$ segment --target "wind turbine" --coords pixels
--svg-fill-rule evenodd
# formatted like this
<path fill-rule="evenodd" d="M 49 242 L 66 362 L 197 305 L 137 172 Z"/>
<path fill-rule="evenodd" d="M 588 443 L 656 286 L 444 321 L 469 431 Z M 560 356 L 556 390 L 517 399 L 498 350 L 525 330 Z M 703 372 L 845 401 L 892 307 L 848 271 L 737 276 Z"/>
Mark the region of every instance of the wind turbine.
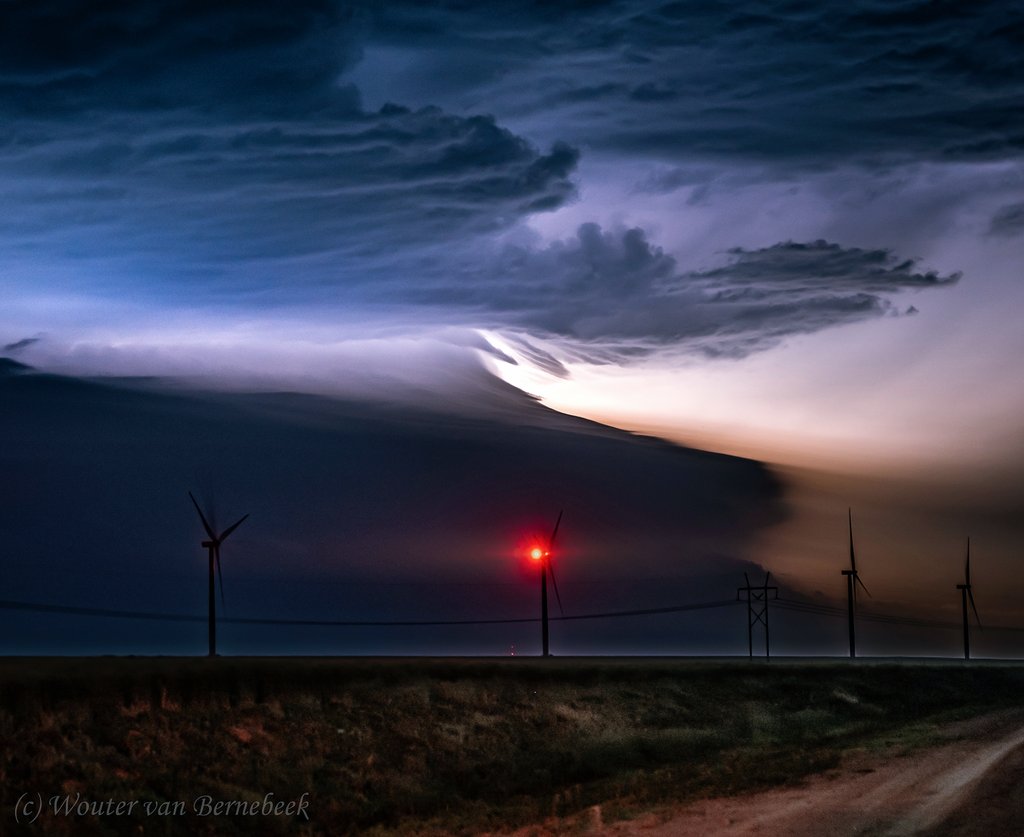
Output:
<path fill-rule="evenodd" d="M 209 568 L 208 574 L 209 584 L 208 602 L 209 614 L 209 649 L 208 653 L 210 657 L 216 656 L 216 618 L 214 564 L 219 578 L 222 603 L 224 602 L 224 595 L 220 556 L 220 547 L 223 541 L 247 519 L 249 514 L 245 515 L 218 535 L 204 514 L 194 496 L 189 491 L 189 496 L 199 516 L 208 539 L 201 542 L 201 546 L 208 548 Z"/>
<path fill-rule="evenodd" d="M 848 620 L 850 657 L 854 658 L 856 654 L 855 627 L 855 610 L 858 584 L 862 587 L 865 593 L 870 597 L 870 593 L 859 577 L 855 562 L 855 552 L 852 528 L 852 510 L 848 508 L 849 537 L 850 569 L 841 571 L 841 574 L 847 577 L 848 613 Z"/>
<path fill-rule="evenodd" d="M 977 621 L 979 629 L 981 626 L 980 618 L 973 598 L 972 587 L 970 577 L 970 540 L 968 536 L 965 569 L 965 582 L 955 586 L 961 591 L 963 624 L 964 656 L 965 660 L 970 659 L 970 640 L 968 611 L 967 606 L 969 600 Z"/>
<path fill-rule="evenodd" d="M 547 574 L 549 570 L 560 612 L 564 615 L 553 567 L 551 563 L 551 555 L 564 510 L 560 510 L 546 549 L 539 546 L 534 546 L 529 553 L 531 559 L 540 562 L 540 568 L 542 623 L 542 657 L 550 657 L 549 650 L 548 608 L 547 587 Z"/>

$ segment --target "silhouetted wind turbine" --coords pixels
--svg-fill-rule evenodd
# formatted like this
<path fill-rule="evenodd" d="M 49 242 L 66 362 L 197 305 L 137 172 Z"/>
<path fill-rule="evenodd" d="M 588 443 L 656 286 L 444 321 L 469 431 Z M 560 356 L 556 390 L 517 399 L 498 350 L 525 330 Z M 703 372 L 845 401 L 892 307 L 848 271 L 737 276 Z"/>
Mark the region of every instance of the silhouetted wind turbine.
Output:
<path fill-rule="evenodd" d="M 970 643 L 969 622 L 967 606 L 969 600 L 977 621 L 979 628 L 981 628 L 980 618 L 973 597 L 970 575 L 970 539 L 968 536 L 965 566 L 965 582 L 955 586 L 961 591 L 962 603 L 964 654 L 965 660 L 970 659 Z"/>
<path fill-rule="evenodd" d="M 208 539 L 201 542 L 202 546 L 208 549 L 209 563 L 209 570 L 208 574 L 209 584 L 208 602 L 209 612 L 209 657 L 216 656 L 216 619 L 214 565 L 215 563 L 220 585 L 222 604 L 224 600 L 224 593 L 220 557 L 220 544 L 248 518 L 248 513 L 218 535 L 204 514 L 194 496 L 189 491 L 189 496 L 199 516 Z"/>
<path fill-rule="evenodd" d="M 542 657 L 550 657 L 549 650 L 548 608 L 547 589 L 547 574 L 549 570 L 560 612 L 564 615 L 553 567 L 551 563 L 551 556 L 564 510 L 560 510 L 546 550 L 536 545 L 530 552 L 530 557 L 540 562 L 540 567 L 542 623 Z"/>
<path fill-rule="evenodd" d="M 856 657 L 855 624 L 855 613 L 857 590 L 857 584 L 861 586 L 866 594 L 870 597 L 870 593 L 859 577 L 855 562 L 855 552 L 852 528 L 852 510 L 848 508 L 849 536 L 850 570 L 841 570 L 841 574 L 847 577 L 848 611 L 849 645 L 850 658 Z"/>

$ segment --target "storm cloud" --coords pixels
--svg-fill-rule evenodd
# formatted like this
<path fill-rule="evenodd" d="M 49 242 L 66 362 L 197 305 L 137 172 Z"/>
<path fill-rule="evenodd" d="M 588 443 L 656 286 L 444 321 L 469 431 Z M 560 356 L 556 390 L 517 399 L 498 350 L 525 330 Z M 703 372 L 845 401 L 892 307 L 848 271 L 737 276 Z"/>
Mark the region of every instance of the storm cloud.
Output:
<path fill-rule="evenodd" d="M 2 347 L 3 351 L 11 353 L 17 352 L 39 342 L 41 338 L 37 337 L 26 337 L 7 344 Z"/>
<path fill-rule="evenodd" d="M 490 305 L 496 323 L 573 340 L 578 347 L 596 346 L 601 356 L 634 357 L 668 345 L 709 356 L 740 357 L 773 346 L 788 336 L 802 334 L 878 316 L 901 313 L 897 298 L 901 293 L 951 285 L 959 281 L 961 275 L 922 271 L 913 259 L 901 259 L 887 250 L 864 250 L 819 240 L 807 243 L 785 242 L 754 250 L 735 248 L 725 254 L 725 264 L 705 269 L 683 269 L 674 257 L 649 241 L 641 228 L 607 231 L 594 224 L 581 225 L 575 237 L 537 249 L 513 246 L 504 250 L 489 272 L 478 276 L 476 285 L 465 283 L 443 296 L 445 304 Z"/>
<path fill-rule="evenodd" d="M 323 1 L 228 3 L 53 0 L 9 5 L 0 37 L 0 115 L 10 130 L 0 145 L 0 169 L 10 210 L 0 220 L 5 259 L 0 290 L 27 302 L 18 320 L 0 321 L 9 342 L 32 330 L 53 334 L 53 319 L 82 307 L 91 318 L 127 299 L 147 308 L 132 321 L 150 323 L 172 306 L 202 323 L 264 321 L 285 310 L 294 322 L 334 323 L 342 340 L 351 322 L 404 322 L 406 335 L 437 329 L 495 329 L 518 341 L 531 362 L 559 377 L 567 369 L 541 340 L 553 337 L 584 358 L 617 361 L 667 349 L 738 358 L 776 345 L 787 337 L 905 310 L 896 296 L 956 281 L 947 260 L 940 276 L 895 255 L 900 246 L 847 247 L 826 229 L 715 241 L 720 257 L 711 261 L 657 232 L 657 247 L 637 220 L 604 205 L 572 236 L 536 233 L 544 218 L 575 211 L 586 159 L 642 162 L 629 195 L 635 206 L 692 186 L 687 206 L 699 207 L 753 176 L 778 183 L 800 171 L 868 165 L 877 173 L 906 160 L 946 163 L 1013 159 L 1024 135 L 1024 118 L 1017 107 L 1020 26 L 1008 5 L 988 4 L 786 4 L 560 3 L 487 10 L 444 3 L 345 4 Z M 1014 225 L 1012 214 L 993 220 L 993 233 L 1006 234 Z"/>
<path fill-rule="evenodd" d="M 341 77 L 359 56 L 360 21 L 352 11 L 329 2 L 208 4 L 169 1 L 161 3 L 77 3 L 17 4 L 7 9 L 0 41 L 0 112 L 12 130 L 0 153 L 9 199 L 20 208 L 0 221 L 0 235 L 14 242 L 11 256 L 86 264 L 81 273 L 96 281 L 90 262 L 126 264 L 123 271 L 180 283 L 222 279 L 225 288 L 248 289 L 282 282 L 288 260 L 313 260 L 287 272 L 287 283 L 345 285 L 357 271 L 340 276 L 324 260 L 362 260 L 362 276 L 370 271 L 368 255 L 388 251 L 397 262 L 413 248 L 500 229 L 532 213 L 556 208 L 571 198 L 578 151 L 561 142 L 543 152 L 484 113 L 456 115 L 431 106 L 412 109 L 391 102 L 371 111 L 362 108 L 358 90 Z"/>
<path fill-rule="evenodd" d="M 106 555 L 112 575 L 135 566 L 141 545 L 154 545 L 134 593 L 187 551 L 203 569 L 185 493 L 196 463 L 220 474 L 253 517 L 253 539 L 269 576 L 298 554 L 314 587 L 322 558 L 344 557 L 343 587 L 358 569 L 385 578 L 392 560 L 426 574 L 471 575 L 483 543 L 507 542 L 496 527 L 508 510 L 549 518 L 564 502 L 586 552 L 610 572 L 626 554 L 657 574 L 705 523 L 718 527 L 689 552 L 696 561 L 739 556 L 776 516 L 779 487 L 762 468 L 616 436 L 598 424 L 543 410 L 539 404 L 776 461 L 883 463 L 889 474 L 924 461 L 979 465 L 1019 468 L 1021 394 L 1003 385 L 1021 352 L 1021 186 L 1024 174 L 1024 10 L 1008 0 L 927 0 L 680 2 L 657 0 L 497 4 L 240 0 L 16 0 L 4 3 L 0 42 L 0 179 L 0 341 L 18 360 L 0 362 L 8 499 L 0 518 L 26 596 L 45 597 L 39 566 L 56 576 Z M 108 577 L 91 576 L 78 592 L 102 594 Z M 808 543 L 807 567 L 824 555 Z M 458 530 L 455 562 L 447 536 Z"/>
<path fill-rule="evenodd" d="M 1004 0 L 966 4 L 925 0 L 856 3 L 753 2 L 693 4 L 655 1 L 545 4 L 506 12 L 404 3 L 376 7 L 362 67 L 353 76 L 370 89 L 387 85 L 456 105 L 474 106 L 485 101 L 525 122 L 542 114 L 574 140 L 595 148 L 689 160 L 696 158 L 737 159 L 800 165 L 852 160 L 876 164 L 881 159 L 977 160 L 1016 157 L 1024 146 L 1024 115 L 1017 104 L 1024 89 L 1024 18 L 1018 5 Z M 450 45 L 443 53 L 430 47 L 441 37 Z M 512 63 L 519 69 L 512 77 L 502 69 Z"/>
<path fill-rule="evenodd" d="M 21 557 L 5 566 L 5 599 L 203 614 L 206 586 L 202 531 L 187 497 L 190 490 L 222 517 L 252 513 L 224 553 L 227 614 L 287 618 L 515 618 L 536 613 L 536 576 L 522 554 L 531 537 L 546 537 L 560 508 L 566 512 L 559 543 L 559 584 L 569 613 L 731 597 L 751 562 L 745 556 L 752 537 L 784 516 L 780 482 L 761 463 L 685 449 L 555 413 L 507 385 L 492 394 L 509 418 L 469 418 L 445 412 L 285 393 L 224 395 L 165 386 L 162 381 L 102 381 L 47 375 L 0 357 L 0 432 L 8 443 L 0 451 L 0 531 L 9 554 Z M 531 626 L 462 629 L 447 637 L 414 629 L 391 635 L 228 632 L 225 644 L 238 651 L 285 640 L 294 652 L 427 652 L 503 653 L 511 641 L 531 648 L 539 631 Z M 113 637 L 105 625 L 46 621 L 55 636 L 34 641 L 31 623 L 0 611 L 9 650 L 75 648 L 189 652 L 203 648 L 203 624 L 183 633 L 168 627 Z M 653 641 L 647 624 L 613 627 L 654 650 L 687 637 L 677 620 Z M 577 652 L 611 641 L 600 626 L 576 633 Z M 724 636 L 734 635 L 739 621 L 726 613 Z"/>

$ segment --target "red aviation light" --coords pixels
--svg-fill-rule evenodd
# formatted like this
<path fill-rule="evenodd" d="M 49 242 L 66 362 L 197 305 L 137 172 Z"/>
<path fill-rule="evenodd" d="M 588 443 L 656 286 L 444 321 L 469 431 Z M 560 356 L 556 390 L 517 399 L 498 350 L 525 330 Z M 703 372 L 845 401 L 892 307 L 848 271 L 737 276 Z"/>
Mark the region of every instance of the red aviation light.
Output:
<path fill-rule="evenodd" d="M 544 557 L 545 553 L 540 547 L 534 547 L 529 551 L 529 556 L 532 560 L 539 561 Z"/>

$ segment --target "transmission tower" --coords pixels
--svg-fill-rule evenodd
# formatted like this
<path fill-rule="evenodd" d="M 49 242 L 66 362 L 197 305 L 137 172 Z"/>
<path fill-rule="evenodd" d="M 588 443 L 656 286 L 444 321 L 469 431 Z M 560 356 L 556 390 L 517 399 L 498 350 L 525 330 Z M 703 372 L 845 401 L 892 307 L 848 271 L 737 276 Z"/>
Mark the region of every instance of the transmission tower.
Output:
<path fill-rule="evenodd" d="M 770 598 L 777 598 L 777 586 L 769 586 L 770 572 L 765 575 L 763 586 L 752 588 L 747 573 L 744 573 L 746 585 L 737 589 L 737 601 L 741 601 L 741 595 L 745 594 L 747 607 L 748 625 L 748 651 L 751 659 L 753 656 L 753 634 L 754 626 L 759 623 L 764 626 L 765 650 L 765 658 L 770 657 L 768 610 L 769 593 L 773 594 Z"/>

